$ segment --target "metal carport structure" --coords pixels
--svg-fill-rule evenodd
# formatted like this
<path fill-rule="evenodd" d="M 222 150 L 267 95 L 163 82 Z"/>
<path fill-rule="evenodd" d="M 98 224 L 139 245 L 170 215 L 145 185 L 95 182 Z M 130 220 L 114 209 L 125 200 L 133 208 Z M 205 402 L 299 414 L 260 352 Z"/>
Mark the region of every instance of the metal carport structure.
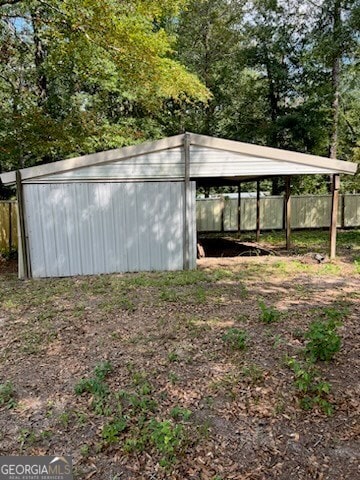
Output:
<path fill-rule="evenodd" d="M 219 181 L 236 184 L 242 181 L 257 180 L 274 176 L 286 176 L 288 186 L 290 176 L 308 174 L 328 174 L 332 176 L 333 193 L 331 229 L 331 256 L 335 255 L 337 204 L 340 173 L 355 174 L 358 164 L 305 154 L 190 133 L 186 133 L 152 142 L 87 155 L 1 174 L 0 178 L 5 185 L 16 184 L 19 210 L 19 273 L 20 277 L 49 277 L 151 270 L 175 270 L 196 268 L 195 183 L 213 184 Z M 290 192 L 288 187 L 287 195 L 288 214 L 290 210 Z"/>

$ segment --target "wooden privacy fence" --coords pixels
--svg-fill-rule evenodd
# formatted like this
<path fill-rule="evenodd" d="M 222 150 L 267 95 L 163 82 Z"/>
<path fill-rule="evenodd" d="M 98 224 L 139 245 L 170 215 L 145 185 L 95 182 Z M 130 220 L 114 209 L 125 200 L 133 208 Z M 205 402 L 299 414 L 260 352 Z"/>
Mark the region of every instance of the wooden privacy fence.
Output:
<path fill-rule="evenodd" d="M 238 231 L 238 199 L 230 198 L 209 199 L 198 199 L 196 203 L 197 211 L 197 230 L 201 232 L 210 231 Z M 315 196 L 303 195 L 297 196 L 293 195 L 291 199 L 291 228 L 314 228 L 329 227 L 331 212 L 331 195 L 321 195 Z M 264 230 L 284 229 L 284 196 L 267 196 L 260 198 L 260 228 Z M 360 194 L 346 194 L 340 196 L 338 216 L 338 227 L 360 227 Z M 240 231 L 246 231 L 256 230 L 256 198 L 241 198 L 240 213 Z"/>
<path fill-rule="evenodd" d="M 17 223 L 17 205 L 16 201 L 0 201 L 0 252 L 3 251 L 9 252 L 14 249 L 17 249 L 18 242 Z"/>

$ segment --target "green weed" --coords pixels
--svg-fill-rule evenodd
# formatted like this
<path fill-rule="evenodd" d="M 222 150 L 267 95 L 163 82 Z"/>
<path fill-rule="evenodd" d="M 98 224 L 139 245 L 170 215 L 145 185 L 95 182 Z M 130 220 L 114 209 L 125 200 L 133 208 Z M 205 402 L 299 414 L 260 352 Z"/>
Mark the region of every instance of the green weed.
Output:
<path fill-rule="evenodd" d="M 305 334 L 305 338 L 308 340 L 305 351 L 310 360 L 314 362 L 318 360 L 327 361 L 331 360 L 340 349 L 341 345 L 341 340 L 337 332 L 338 323 L 333 319 L 326 321 L 316 321 L 311 324 L 308 330 Z"/>
<path fill-rule="evenodd" d="M 104 381 L 106 376 L 112 371 L 112 367 L 110 363 L 106 361 L 99 364 L 95 367 L 93 377 L 82 379 L 75 385 L 74 390 L 77 395 L 80 395 L 84 393 L 90 393 L 93 397 L 91 406 L 97 414 L 102 414 L 106 415 L 110 414 L 111 410 L 106 400 L 110 392 L 108 386 Z"/>
<path fill-rule="evenodd" d="M 177 353 L 173 351 L 169 352 L 167 356 L 170 363 L 178 361 L 179 357 Z"/>
<path fill-rule="evenodd" d="M 255 364 L 250 364 L 250 365 L 243 367 L 242 372 L 250 381 L 253 384 L 258 384 L 263 382 L 264 378 L 264 373 L 262 369 L 262 368 Z"/>
<path fill-rule="evenodd" d="M 160 462 L 160 466 L 165 467 L 169 467 L 176 460 L 176 456 L 185 440 L 185 438 L 183 426 L 178 424 L 174 425 L 168 420 L 162 421 L 160 422 L 154 419 L 150 421 L 148 426 L 149 432 L 149 439 L 161 456 Z"/>
<path fill-rule="evenodd" d="M 127 422 L 126 418 L 122 417 L 111 421 L 107 423 L 103 426 L 102 433 L 102 438 L 106 444 L 113 444 L 119 442 L 119 435 L 126 430 L 127 426 Z"/>
<path fill-rule="evenodd" d="M 2 384 L 0 384 L 0 407 L 5 406 L 10 409 L 15 407 L 16 406 L 15 393 L 13 385 L 11 382 L 7 381 L 6 383 Z"/>
<path fill-rule="evenodd" d="M 279 311 L 272 307 L 267 307 L 263 301 L 259 301 L 259 307 L 261 311 L 260 315 L 260 319 L 263 323 L 267 323 L 268 324 L 273 323 L 279 321 L 281 317 L 281 313 Z"/>
<path fill-rule="evenodd" d="M 175 419 L 176 420 L 181 420 L 188 421 L 192 414 L 191 410 L 185 409 L 179 406 L 175 406 L 170 412 L 171 417 Z"/>
<path fill-rule="evenodd" d="M 295 385 L 298 389 L 300 398 L 299 401 L 301 407 L 305 410 L 311 410 L 314 406 L 318 406 L 326 415 L 331 415 L 333 412 L 333 405 L 329 402 L 328 397 L 331 390 L 331 385 L 327 382 L 322 381 L 318 371 L 316 369 L 313 364 L 309 362 L 301 363 L 294 358 L 289 358 L 287 363 L 294 373 L 295 379 Z"/>
<path fill-rule="evenodd" d="M 80 453 L 82 457 L 86 458 L 88 457 L 90 452 L 90 448 L 88 444 L 85 444 L 80 447 Z"/>
<path fill-rule="evenodd" d="M 168 377 L 169 380 L 172 385 L 173 385 L 179 382 L 179 376 L 174 372 L 169 372 Z"/>
<path fill-rule="evenodd" d="M 222 339 L 226 344 L 228 346 L 233 350 L 245 350 L 247 346 L 248 335 L 246 331 L 235 328 L 230 328 L 222 337 Z"/>
<path fill-rule="evenodd" d="M 354 260 L 354 264 L 355 270 L 357 274 L 360 274 L 360 257 L 356 257 Z"/>

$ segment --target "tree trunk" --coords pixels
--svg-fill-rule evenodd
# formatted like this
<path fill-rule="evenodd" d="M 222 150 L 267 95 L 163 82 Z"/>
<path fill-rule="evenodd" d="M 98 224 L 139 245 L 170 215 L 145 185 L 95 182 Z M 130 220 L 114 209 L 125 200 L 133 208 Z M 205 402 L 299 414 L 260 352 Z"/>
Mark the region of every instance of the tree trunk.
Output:
<path fill-rule="evenodd" d="M 33 38 L 35 51 L 34 52 L 34 59 L 37 75 L 38 99 L 38 106 L 44 106 L 48 97 L 48 87 L 46 75 L 44 69 L 44 64 L 46 56 L 46 52 L 40 34 L 41 19 L 41 15 L 39 11 L 32 11 L 31 15 L 33 31 Z"/>
<path fill-rule="evenodd" d="M 333 33 L 334 53 L 332 59 L 332 127 L 330 145 L 330 158 L 336 158 L 337 154 L 338 140 L 339 112 L 340 82 L 340 73 L 342 49 L 341 38 L 341 0 L 335 0 L 334 4 L 333 19 Z"/>

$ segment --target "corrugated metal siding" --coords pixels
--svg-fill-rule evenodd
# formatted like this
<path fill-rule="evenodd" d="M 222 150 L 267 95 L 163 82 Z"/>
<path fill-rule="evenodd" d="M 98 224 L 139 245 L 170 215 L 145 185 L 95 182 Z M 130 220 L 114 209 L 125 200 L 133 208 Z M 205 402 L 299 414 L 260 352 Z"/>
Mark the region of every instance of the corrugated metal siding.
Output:
<path fill-rule="evenodd" d="M 183 266 L 183 200 L 184 184 L 179 182 L 92 183 L 42 184 L 24 185 L 24 191 L 32 273 L 33 277 L 52 277 L 134 271 L 169 270 L 181 270 Z M 195 267 L 196 231 L 193 227 L 195 220 L 195 185 L 192 181 L 193 217 L 190 222 L 189 234 L 192 251 L 191 264 Z"/>
<path fill-rule="evenodd" d="M 98 180 L 115 181 L 146 180 L 151 181 L 171 179 L 182 179 L 184 175 L 184 155 L 183 148 L 178 147 L 167 150 L 142 155 L 124 160 L 113 161 L 102 165 L 79 168 L 75 170 L 57 174 L 49 175 L 25 181 L 25 183 L 91 181 Z M 268 175 L 312 174 L 337 173 L 332 170 L 283 161 L 279 161 L 245 154 L 241 154 L 228 151 L 191 145 L 190 150 L 190 177 L 194 178 L 209 177 L 222 177 Z"/>
<path fill-rule="evenodd" d="M 278 161 L 250 155 L 236 153 L 228 151 L 196 146 L 190 146 L 190 176 L 194 178 L 226 176 L 271 175 L 311 174 L 337 173 L 332 170 L 283 161 Z"/>
<path fill-rule="evenodd" d="M 111 179 L 118 180 L 123 179 L 128 180 L 135 179 L 139 180 L 143 179 L 154 180 L 172 178 L 182 178 L 184 175 L 184 161 L 182 148 L 174 148 L 167 150 L 143 155 L 124 160 L 114 161 L 110 163 L 101 165 L 82 168 L 58 174 L 49 175 L 41 177 L 41 181 L 50 181 L 54 182 L 65 181 L 89 181 L 97 179 L 103 179 L 107 181 Z M 40 181 L 40 179 L 29 180 L 29 184 L 35 181 Z"/>

